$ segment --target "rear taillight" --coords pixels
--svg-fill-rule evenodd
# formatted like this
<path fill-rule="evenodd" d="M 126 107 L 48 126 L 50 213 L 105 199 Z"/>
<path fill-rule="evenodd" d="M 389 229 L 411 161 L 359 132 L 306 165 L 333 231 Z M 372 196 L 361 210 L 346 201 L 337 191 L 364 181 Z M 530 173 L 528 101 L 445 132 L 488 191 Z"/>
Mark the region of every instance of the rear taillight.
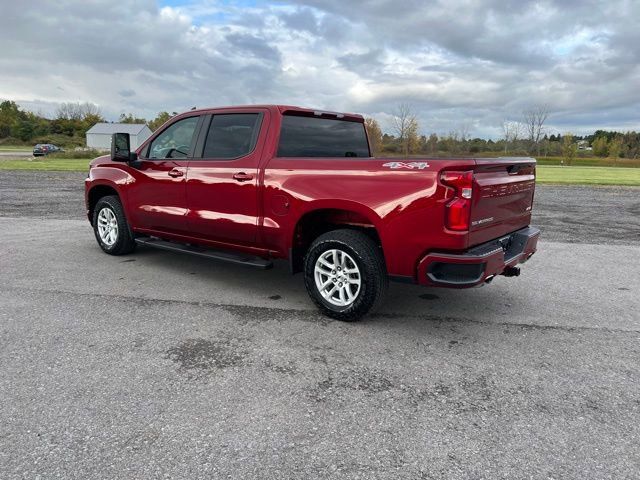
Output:
<path fill-rule="evenodd" d="M 465 231 L 469 229 L 469 222 L 473 189 L 473 171 L 443 171 L 440 176 L 440 180 L 442 184 L 454 190 L 453 199 L 448 202 L 445 207 L 446 212 L 445 217 L 445 224 L 448 229 L 456 231 Z"/>

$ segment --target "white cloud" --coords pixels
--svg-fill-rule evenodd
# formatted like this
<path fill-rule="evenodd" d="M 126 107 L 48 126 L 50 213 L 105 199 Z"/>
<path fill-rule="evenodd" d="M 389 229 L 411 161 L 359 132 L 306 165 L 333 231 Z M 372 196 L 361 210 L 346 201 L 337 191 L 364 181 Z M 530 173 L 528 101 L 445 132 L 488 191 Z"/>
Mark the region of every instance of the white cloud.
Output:
<path fill-rule="evenodd" d="M 160 110 L 179 111 L 198 106 L 256 103 L 284 103 L 373 114 L 385 124 L 399 102 L 410 102 L 419 115 L 423 132 L 448 132 L 463 124 L 471 126 L 471 135 L 496 136 L 503 118 L 518 118 L 522 109 L 533 103 L 550 104 L 552 128 L 580 133 L 597 128 L 639 129 L 640 35 L 636 22 L 640 15 L 640 3 L 621 0 L 594 2 L 551 0 L 543 2 L 509 0 L 402 2 L 387 0 L 310 0 L 270 3 L 197 1 L 178 6 L 160 6 L 150 0 L 94 1 L 70 0 L 51 2 L 41 1 L 3 3 L 0 25 L 0 97 L 15 100 L 32 109 L 51 113 L 59 101 L 91 101 L 99 104 L 106 115 L 115 119 L 122 111 L 152 117 Z"/>

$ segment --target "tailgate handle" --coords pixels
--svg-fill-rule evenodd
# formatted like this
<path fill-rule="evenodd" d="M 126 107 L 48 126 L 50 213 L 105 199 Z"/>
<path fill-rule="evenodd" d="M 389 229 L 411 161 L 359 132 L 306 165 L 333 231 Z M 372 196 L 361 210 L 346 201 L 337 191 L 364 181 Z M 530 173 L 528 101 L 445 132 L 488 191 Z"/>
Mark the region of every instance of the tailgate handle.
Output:
<path fill-rule="evenodd" d="M 509 175 L 513 175 L 518 174 L 521 167 L 520 165 L 512 165 L 506 168 Z"/>

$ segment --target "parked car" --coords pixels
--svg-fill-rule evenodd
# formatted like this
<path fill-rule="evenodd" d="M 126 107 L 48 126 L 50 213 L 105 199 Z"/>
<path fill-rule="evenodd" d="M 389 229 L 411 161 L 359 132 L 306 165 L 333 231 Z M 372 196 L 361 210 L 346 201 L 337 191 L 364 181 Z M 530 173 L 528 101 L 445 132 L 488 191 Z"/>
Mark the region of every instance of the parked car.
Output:
<path fill-rule="evenodd" d="M 62 149 L 52 144 L 36 144 L 33 149 L 33 156 L 43 156 L 48 154 L 57 152 L 62 151 Z"/>
<path fill-rule="evenodd" d="M 190 111 L 172 118 L 134 152 L 130 151 L 130 137 L 124 133 L 113 134 L 111 154 L 93 159 L 85 186 L 87 215 L 101 250 L 112 255 L 123 255 L 142 245 L 255 267 L 270 268 L 273 259 L 288 259 L 292 273 L 303 272 L 306 289 L 314 303 L 328 316 L 342 320 L 357 320 L 381 302 L 389 280 L 435 287 L 464 288 L 490 283 L 497 275 L 518 276 L 519 266 L 535 253 L 540 230 L 530 225 L 537 162 L 531 158 L 372 158 L 362 116 L 285 106 L 251 106 Z"/>

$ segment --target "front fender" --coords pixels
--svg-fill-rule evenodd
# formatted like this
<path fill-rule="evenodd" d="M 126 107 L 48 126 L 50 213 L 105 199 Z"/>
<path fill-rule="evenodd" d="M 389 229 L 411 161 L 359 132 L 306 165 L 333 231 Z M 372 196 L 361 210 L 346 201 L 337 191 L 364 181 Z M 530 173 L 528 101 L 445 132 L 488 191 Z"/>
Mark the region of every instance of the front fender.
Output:
<path fill-rule="evenodd" d="M 123 206 L 126 215 L 128 219 L 132 218 L 128 207 L 127 190 L 126 186 L 133 182 L 133 177 L 127 172 L 117 166 L 108 166 L 98 165 L 91 168 L 88 176 L 85 180 L 85 200 L 88 215 L 90 215 L 90 196 L 92 191 L 97 188 L 106 187 L 113 190 L 119 197 Z"/>

